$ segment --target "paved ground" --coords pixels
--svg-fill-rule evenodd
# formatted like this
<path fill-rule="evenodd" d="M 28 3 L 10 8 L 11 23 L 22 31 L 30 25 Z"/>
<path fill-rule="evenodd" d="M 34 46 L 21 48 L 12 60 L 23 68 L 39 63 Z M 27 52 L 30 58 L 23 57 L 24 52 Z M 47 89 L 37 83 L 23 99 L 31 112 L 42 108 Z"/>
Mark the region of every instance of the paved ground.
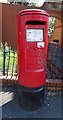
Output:
<path fill-rule="evenodd" d="M 4 95 L 6 92 L 10 94 L 11 92 L 13 96 L 14 93 L 14 95 L 13 99 L 8 101 L 7 103 L 2 106 L 2 118 L 62 118 L 62 114 L 61 105 L 63 105 L 61 102 L 61 98 L 63 98 L 63 92 L 61 97 L 61 91 L 47 91 L 46 89 L 44 103 L 42 104 L 40 108 L 34 111 L 25 110 L 21 107 L 20 107 L 18 103 L 17 88 L 15 88 L 7 87 L 3 89 Z M 8 97 L 7 98 L 8 100 Z"/>

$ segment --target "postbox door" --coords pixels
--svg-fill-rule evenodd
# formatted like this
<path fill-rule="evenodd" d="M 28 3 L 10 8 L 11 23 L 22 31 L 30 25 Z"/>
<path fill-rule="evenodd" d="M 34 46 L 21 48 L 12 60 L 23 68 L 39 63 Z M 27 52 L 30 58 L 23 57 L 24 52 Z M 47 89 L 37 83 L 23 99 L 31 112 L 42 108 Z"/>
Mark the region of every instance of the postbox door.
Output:
<path fill-rule="evenodd" d="M 45 25 L 26 25 L 26 70 L 33 71 L 37 70 L 36 71 L 38 70 L 41 71 L 44 69 L 45 65 L 46 62 L 44 61 L 46 60 L 45 57 L 46 57 L 45 52 L 46 43 L 45 38 L 45 33 L 46 35 L 45 31 L 46 33 L 45 29 Z"/>

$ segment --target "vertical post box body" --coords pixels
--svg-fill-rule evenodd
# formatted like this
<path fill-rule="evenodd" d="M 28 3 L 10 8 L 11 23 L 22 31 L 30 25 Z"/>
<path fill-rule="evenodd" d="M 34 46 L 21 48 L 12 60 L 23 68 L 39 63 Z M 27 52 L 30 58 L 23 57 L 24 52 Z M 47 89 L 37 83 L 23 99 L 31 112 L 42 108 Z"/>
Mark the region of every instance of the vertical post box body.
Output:
<path fill-rule="evenodd" d="M 18 42 L 17 40 L 18 46 L 18 82 L 21 86 L 22 87 L 26 88 L 27 89 L 28 87 L 28 90 L 33 89 L 33 90 L 39 88 L 43 88 L 44 84 L 45 86 L 46 76 L 46 61 L 47 55 L 48 39 L 48 13 L 42 10 L 36 9 L 27 9 L 29 10 L 24 10 L 19 12 L 17 15 L 18 32 Z"/>

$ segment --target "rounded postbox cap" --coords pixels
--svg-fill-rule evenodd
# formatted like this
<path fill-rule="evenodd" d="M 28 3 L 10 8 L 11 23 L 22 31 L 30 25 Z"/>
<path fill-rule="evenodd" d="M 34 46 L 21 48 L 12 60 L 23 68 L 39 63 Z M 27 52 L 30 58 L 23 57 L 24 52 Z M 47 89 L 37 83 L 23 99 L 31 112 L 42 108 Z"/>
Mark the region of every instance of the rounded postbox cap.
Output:
<path fill-rule="evenodd" d="M 27 9 L 23 10 L 19 12 L 21 14 L 19 15 L 23 15 L 34 14 L 39 14 L 49 16 L 49 15 L 46 11 L 38 9 Z"/>

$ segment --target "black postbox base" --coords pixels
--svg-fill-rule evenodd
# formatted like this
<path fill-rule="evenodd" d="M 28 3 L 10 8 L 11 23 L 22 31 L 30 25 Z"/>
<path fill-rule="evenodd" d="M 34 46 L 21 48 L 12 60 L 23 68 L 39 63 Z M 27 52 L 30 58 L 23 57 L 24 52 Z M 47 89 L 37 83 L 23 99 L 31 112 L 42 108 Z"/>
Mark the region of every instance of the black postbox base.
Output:
<path fill-rule="evenodd" d="M 34 110 L 35 110 L 39 109 L 42 105 L 44 101 L 44 96 L 45 92 L 44 94 L 45 90 L 45 85 L 38 88 L 27 88 L 23 86 L 19 85 L 18 88 L 19 104 L 20 106 L 25 109 L 33 111 Z"/>

